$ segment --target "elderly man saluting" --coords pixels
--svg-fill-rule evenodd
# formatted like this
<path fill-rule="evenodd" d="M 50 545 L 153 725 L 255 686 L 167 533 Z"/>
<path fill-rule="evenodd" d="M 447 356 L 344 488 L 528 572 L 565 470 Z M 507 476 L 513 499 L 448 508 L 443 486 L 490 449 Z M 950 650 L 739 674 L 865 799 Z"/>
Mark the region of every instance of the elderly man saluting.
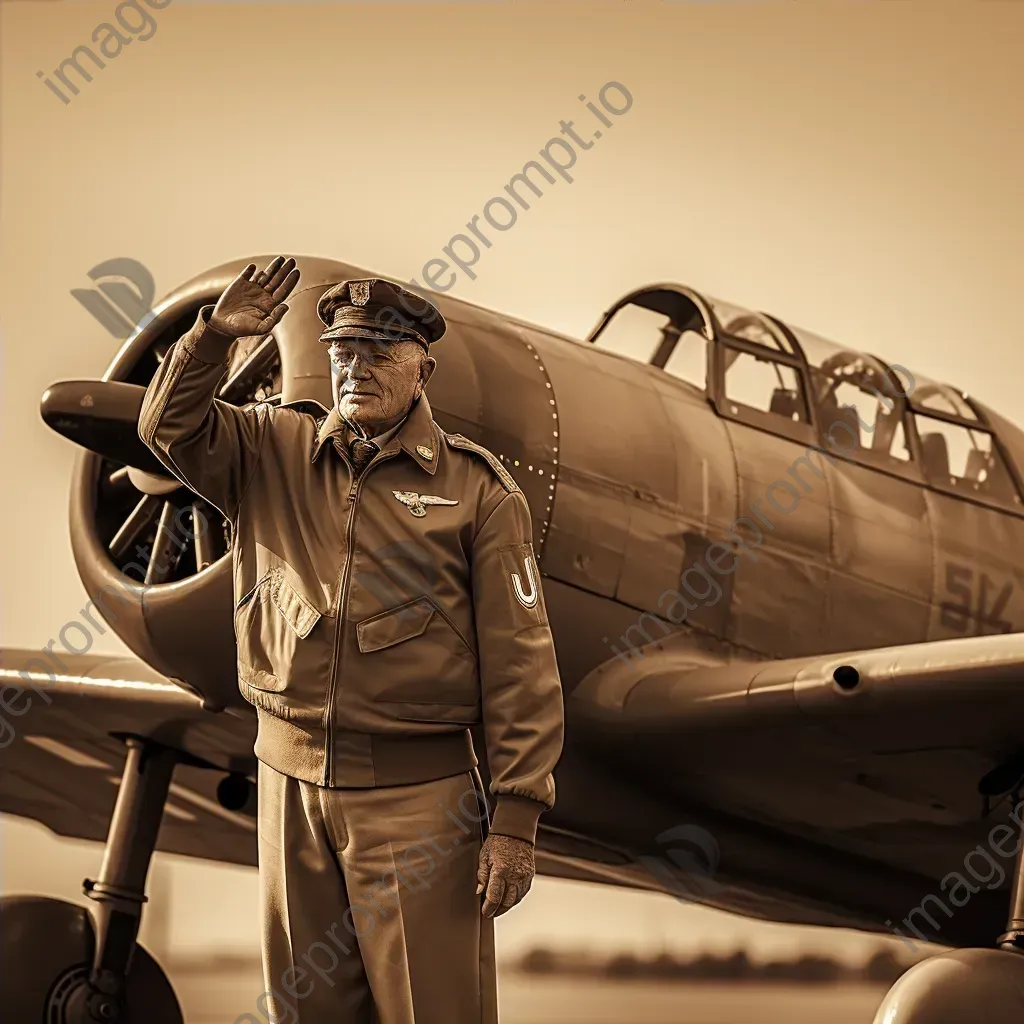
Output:
<path fill-rule="evenodd" d="M 234 339 L 271 333 L 299 276 L 294 260 L 277 257 L 261 272 L 250 264 L 169 351 L 148 389 L 138 429 L 143 440 L 180 481 L 219 508 L 232 523 L 239 687 L 258 712 L 259 846 L 265 976 L 275 1019 L 312 1024 L 489 1024 L 497 1019 L 491 919 L 522 900 L 534 876 L 534 842 L 539 815 L 555 800 L 552 772 L 562 749 L 562 691 L 533 550 L 528 504 L 512 477 L 489 451 L 435 424 L 424 390 L 436 362 L 428 353 L 446 329 L 434 305 L 385 280 L 345 281 L 326 290 L 317 307 L 331 364 L 334 406 L 325 417 L 290 406 L 238 408 L 214 400 Z M 483 722 L 495 807 L 490 818 L 468 727 Z M 395 573 L 395 551 L 410 551 L 421 571 Z"/>

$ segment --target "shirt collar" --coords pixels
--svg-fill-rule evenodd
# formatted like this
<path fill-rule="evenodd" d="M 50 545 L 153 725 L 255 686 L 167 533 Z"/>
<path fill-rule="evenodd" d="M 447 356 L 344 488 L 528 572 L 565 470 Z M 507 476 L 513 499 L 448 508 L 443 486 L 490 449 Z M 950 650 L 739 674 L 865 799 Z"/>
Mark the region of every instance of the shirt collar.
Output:
<path fill-rule="evenodd" d="M 382 450 L 394 436 L 399 433 L 406 420 L 404 419 L 399 423 L 380 434 L 370 438 Z"/>
<path fill-rule="evenodd" d="M 382 450 L 396 445 L 406 452 L 421 468 L 431 475 L 436 473 L 440 432 L 433 420 L 430 405 L 424 392 L 404 419 L 385 440 L 375 439 L 381 446 Z M 310 458 L 314 463 L 329 438 L 337 446 L 344 445 L 346 436 L 350 428 L 340 415 L 335 404 L 321 423 L 314 440 Z"/>

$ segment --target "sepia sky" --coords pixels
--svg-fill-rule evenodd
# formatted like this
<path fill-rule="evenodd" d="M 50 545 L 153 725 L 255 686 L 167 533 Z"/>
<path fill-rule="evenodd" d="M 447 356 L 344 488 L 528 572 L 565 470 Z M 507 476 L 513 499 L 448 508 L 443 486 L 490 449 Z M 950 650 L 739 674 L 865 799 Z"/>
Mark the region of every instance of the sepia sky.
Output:
<path fill-rule="evenodd" d="M 66 505 L 74 448 L 41 424 L 38 397 L 55 379 L 100 376 L 118 345 L 70 295 L 97 262 L 132 257 L 151 269 L 159 294 L 222 260 L 266 252 L 335 257 L 398 279 L 422 278 L 422 267 L 570 120 L 589 138 L 597 123 L 587 107 L 611 80 L 626 88 L 632 103 L 551 186 L 452 287 L 458 296 L 582 337 L 620 294 L 646 283 L 668 279 L 752 307 L 967 389 L 1019 423 L 1024 347 L 1018 335 L 1024 236 L 1024 140 L 1020 128 L 1024 4 L 1010 2 L 658 3 L 312 3 L 168 2 L 66 105 L 40 80 L 113 16 L 114 0 L 0 3 L 0 174 L 3 475 L 8 484 L 0 534 L 0 645 L 42 647 L 87 599 L 71 560 Z M 748 947 L 767 956 L 811 947 L 858 955 L 865 942 L 848 934 L 760 925 L 657 897 L 540 880 L 526 902 L 499 922 L 499 941 L 507 952 L 536 940 L 651 948 Z M 172 943 L 181 949 L 256 948 L 255 873 L 162 857 L 161 878 L 173 891 Z M 99 865 L 99 846 L 55 840 L 34 824 L 0 822 L 0 889 L 78 896 L 81 878 Z M 95 650 L 124 650 L 108 632 Z"/>

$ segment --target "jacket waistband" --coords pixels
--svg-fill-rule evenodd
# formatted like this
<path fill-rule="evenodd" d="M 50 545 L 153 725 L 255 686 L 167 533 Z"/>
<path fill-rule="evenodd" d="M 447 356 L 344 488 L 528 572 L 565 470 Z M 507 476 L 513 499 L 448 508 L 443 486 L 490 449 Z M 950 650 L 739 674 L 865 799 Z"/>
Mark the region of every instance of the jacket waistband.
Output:
<path fill-rule="evenodd" d="M 334 734 L 334 788 L 363 788 L 404 785 L 430 781 L 472 770 L 478 764 L 469 729 L 450 732 L 396 736 L 336 730 Z M 321 729 L 311 730 L 258 708 L 259 728 L 255 748 L 257 758 L 280 773 L 317 785 L 324 785 L 324 733 Z"/>

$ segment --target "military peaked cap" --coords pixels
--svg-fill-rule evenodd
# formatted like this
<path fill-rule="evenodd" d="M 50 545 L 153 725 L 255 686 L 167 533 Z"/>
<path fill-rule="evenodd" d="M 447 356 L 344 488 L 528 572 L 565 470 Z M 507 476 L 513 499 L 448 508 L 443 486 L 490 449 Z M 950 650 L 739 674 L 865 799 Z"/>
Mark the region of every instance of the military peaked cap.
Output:
<path fill-rule="evenodd" d="M 429 345 L 439 340 L 446 330 L 446 324 L 439 310 L 428 300 L 390 281 L 382 279 L 344 281 L 327 289 L 318 300 L 317 311 L 324 328 L 319 341 L 326 343 L 344 337 L 371 338 L 386 341 L 415 340 L 429 350 Z"/>

